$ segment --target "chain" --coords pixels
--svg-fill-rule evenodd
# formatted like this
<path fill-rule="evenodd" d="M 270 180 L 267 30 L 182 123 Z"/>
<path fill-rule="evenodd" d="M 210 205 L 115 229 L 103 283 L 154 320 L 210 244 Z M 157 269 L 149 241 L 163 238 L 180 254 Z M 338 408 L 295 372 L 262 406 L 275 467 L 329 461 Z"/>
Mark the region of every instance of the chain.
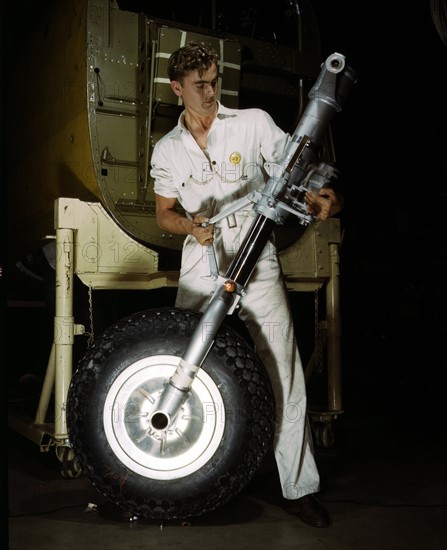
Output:
<path fill-rule="evenodd" d="M 93 344 L 94 338 L 94 334 L 93 313 L 93 306 L 92 291 L 92 287 L 90 284 L 88 287 L 89 315 L 90 329 L 91 330 L 87 333 L 88 337 L 87 346 L 89 347 Z"/>
<path fill-rule="evenodd" d="M 314 336 L 315 344 L 314 352 L 315 362 L 315 369 L 320 375 L 323 370 L 323 347 L 322 336 L 320 328 L 319 317 L 319 290 L 320 289 L 316 288 L 314 294 L 314 322 L 315 332 Z"/>

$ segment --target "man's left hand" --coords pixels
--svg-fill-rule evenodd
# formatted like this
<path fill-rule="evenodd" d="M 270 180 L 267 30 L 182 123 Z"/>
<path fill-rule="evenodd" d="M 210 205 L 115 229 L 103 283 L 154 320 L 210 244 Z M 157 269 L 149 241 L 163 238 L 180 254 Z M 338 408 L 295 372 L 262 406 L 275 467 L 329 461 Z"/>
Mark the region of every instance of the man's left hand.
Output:
<path fill-rule="evenodd" d="M 304 200 L 307 206 L 309 213 L 317 217 L 321 220 L 325 220 L 341 211 L 344 203 L 343 198 L 330 188 L 321 188 L 318 194 L 312 191 L 307 191 Z"/>

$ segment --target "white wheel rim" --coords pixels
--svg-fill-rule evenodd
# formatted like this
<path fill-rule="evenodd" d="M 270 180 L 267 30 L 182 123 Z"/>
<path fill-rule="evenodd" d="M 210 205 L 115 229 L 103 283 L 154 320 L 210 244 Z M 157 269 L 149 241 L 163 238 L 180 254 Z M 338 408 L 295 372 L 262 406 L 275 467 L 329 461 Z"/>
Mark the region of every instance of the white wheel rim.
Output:
<path fill-rule="evenodd" d="M 178 356 L 158 355 L 141 359 L 128 367 L 116 378 L 108 392 L 103 411 L 104 430 L 110 447 L 122 463 L 131 470 L 145 477 L 162 480 L 175 479 L 189 475 L 203 467 L 215 453 L 222 439 L 225 426 L 225 409 L 219 389 L 210 376 L 200 368 L 195 378 L 189 396 L 180 410 L 172 427 L 166 433 L 152 429 L 149 420 L 156 408 L 157 402 L 165 384 L 173 374 L 180 360 Z"/>

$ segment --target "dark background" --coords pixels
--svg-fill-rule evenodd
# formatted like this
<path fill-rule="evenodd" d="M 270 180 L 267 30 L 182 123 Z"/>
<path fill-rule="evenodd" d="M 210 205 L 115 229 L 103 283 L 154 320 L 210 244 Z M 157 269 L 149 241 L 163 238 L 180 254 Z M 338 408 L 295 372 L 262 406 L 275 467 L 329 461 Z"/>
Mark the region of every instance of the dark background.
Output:
<path fill-rule="evenodd" d="M 343 386 L 345 407 L 348 412 L 364 411 L 400 415 L 414 414 L 432 420 L 438 421 L 446 389 L 446 361 L 444 352 L 447 328 L 446 254 L 447 214 L 445 182 L 447 173 L 446 102 L 447 94 L 446 75 L 447 47 L 435 24 L 430 6 L 445 10 L 445 2 L 419 2 L 412 6 L 403 2 L 384 4 L 330 0 L 313 0 L 320 28 L 323 58 L 335 51 L 343 53 L 358 75 L 358 81 L 342 113 L 335 117 L 332 128 L 342 188 L 346 203 L 341 217 L 344 231 L 341 258 L 343 341 Z M 2 88 L 12 85 L 7 79 L 9 63 L 32 63 L 32 51 L 17 59 L 16 52 L 23 51 L 20 41 L 25 29 L 47 4 L 38 2 L 23 2 L 5 6 L 2 16 Z M 31 331 L 36 338 L 33 359 L 45 363 L 48 351 L 46 339 L 52 332 L 29 312 L 29 321 L 38 323 Z M 9 136 L 2 125 L 2 232 L 5 237 L 5 158 L 3 145 Z M 2 315 L 1 335 L 8 335 L 3 344 L 2 363 L 9 364 L 10 322 Z M 2 120 L 6 109 L 20 109 L 20 105 L 3 103 Z M 2 277 L 2 293 L 6 304 L 5 282 Z M 440 20 L 445 32 L 446 16 Z"/>
<path fill-rule="evenodd" d="M 441 410 L 446 388 L 446 360 L 444 350 L 447 330 L 446 253 L 447 220 L 446 191 L 447 162 L 446 115 L 446 76 L 447 48 L 438 31 L 430 11 L 430 2 L 420 2 L 412 6 L 398 2 L 390 4 L 331 2 L 320 1 L 319 6 L 322 41 L 327 52 L 335 49 L 344 53 L 358 72 L 358 84 L 345 110 L 334 121 L 334 136 L 339 166 L 343 175 L 346 206 L 342 216 L 346 236 L 341 249 L 344 329 L 345 388 L 351 404 L 366 410 L 406 415 L 410 414 L 436 421 L 436 412 Z M 443 36 L 445 42 L 446 6 L 444 1 Z"/>

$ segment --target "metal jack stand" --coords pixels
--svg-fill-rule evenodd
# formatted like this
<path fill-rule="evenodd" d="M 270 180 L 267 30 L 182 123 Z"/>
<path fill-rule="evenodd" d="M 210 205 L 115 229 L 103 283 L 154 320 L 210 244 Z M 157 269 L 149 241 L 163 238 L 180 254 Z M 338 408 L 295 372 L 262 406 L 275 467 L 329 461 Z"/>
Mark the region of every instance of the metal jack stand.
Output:
<path fill-rule="evenodd" d="M 75 273 L 90 289 L 151 289 L 176 285 L 178 275 L 174 272 L 158 272 L 158 254 L 136 242 L 119 228 L 99 203 L 86 203 L 76 199 L 60 198 L 55 201 L 55 236 L 56 246 L 56 277 L 54 334 L 50 354 L 34 421 L 16 410 L 10 412 L 8 422 L 10 427 L 28 439 L 38 444 L 43 453 L 55 447 L 56 455 L 62 466 L 61 470 L 64 477 L 77 477 L 80 473 L 69 440 L 66 418 L 66 403 L 73 370 L 73 349 L 75 336 L 85 334 L 85 326 L 76 323 L 73 316 L 74 282 Z M 51 400 L 54 395 L 54 421 L 49 421 Z"/>
<path fill-rule="evenodd" d="M 39 445 L 42 452 L 46 452 L 54 445 L 57 457 L 62 465 L 62 476 L 67 477 L 77 477 L 80 472 L 69 444 L 67 429 L 65 404 L 69 385 L 72 377 L 74 336 L 84 334 L 84 325 L 75 324 L 73 314 L 74 239 L 74 228 L 56 228 L 56 246 L 58 253 L 56 264 L 56 281 L 54 330 L 53 341 L 34 422 L 30 422 L 20 415 L 12 414 L 9 418 L 9 423 L 12 428 Z M 48 415 L 54 389 L 54 422 L 48 422 Z"/>
<path fill-rule="evenodd" d="M 334 441 L 334 422 L 343 411 L 342 394 L 341 337 L 339 249 L 342 240 L 339 219 L 333 218 L 322 222 L 317 222 L 308 228 L 300 240 L 280 255 L 281 262 L 288 290 L 294 292 L 314 292 L 317 300 L 318 292 L 323 290 L 325 294 L 324 308 L 326 318 L 319 320 L 315 314 L 315 347 L 305 367 L 306 384 L 310 385 L 313 376 L 321 375 L 324 362 L 326 369 L 327 386 L 326 393 L 327 399 L 326 404 L 316 405 L 310 404 L 308 414 L 317 444 L 321 447 L 330 447 Z"/>

